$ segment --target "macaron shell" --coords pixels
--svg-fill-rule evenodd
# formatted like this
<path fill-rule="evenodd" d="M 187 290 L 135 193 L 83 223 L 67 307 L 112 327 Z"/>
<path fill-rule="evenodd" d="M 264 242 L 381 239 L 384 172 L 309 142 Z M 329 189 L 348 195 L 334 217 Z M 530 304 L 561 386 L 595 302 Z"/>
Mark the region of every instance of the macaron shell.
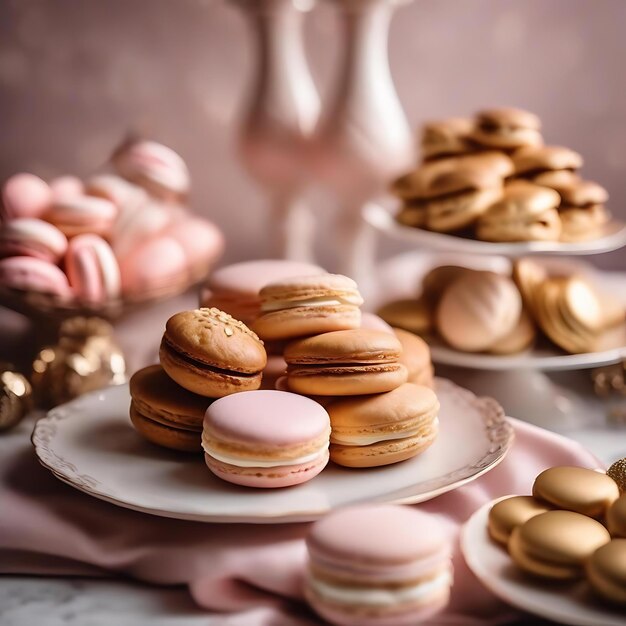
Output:
<path fill-rule="evenodd" d="M 134 427 L 141 436 L 152 443 L 159 446 L 183 452 L 191 452 L 198 453 L 202 451 L 200 433 L 196 431 L 187 430 L 171 427 L 149 419 L 140 414 L 137 410 L 135 406 L 131 404 L 130 413 L 130 418 Z"/>
<path fill-rule="evenodd" d="M 63 299 L 70 299 L 73 294 L 65 274 L 57 267 L 45 261 L 30 257 L 10 257 L 0 260 L 0 283 L 6 287 L 27 291 L 41 292 L 57 296 Z"/>
<path fill-rule="evenodd" d="M 81 179 L 70 175 L 66 175 L 51 180 L 50 187 L 52 194 L 54 200 L 70 197 L 75 197 L 83 195 L 85 192 L 85 187 Z"/>
<path fill-rule="evenodd" d="M 50 208 L 44 215 L 45 219 L 59 228 L 66 236 L 71 237 L 81 234 L 88 234 L 109 235 L 113 222 L 117 214 L 117 209 L 114 204 L 107 200 L 85 195 L 80 196 L 57 198 Z"/>
<path fill-rule="evenodd" d="M 542 503 L 530 496 L 511 496 L 496 503 L 491 509 L 489 513 L 488 524 L 488 530 L 491 537 L 497 542 L 507 545 L 508 541 L 513 530 L 524 523 L 533 516 L 549 511 L 550 507 Z"/>
<path fill-rule="evenodd" d="M 328 451 L 316 459 L 310 462 L 297 465 L 284 466 L 268 468 L 243 468 L 218 461 L 209 455 L 205 453 L 205 461 L 212 473 L 223 480 L 246 487 L 263 488 L 279 488 L 292 486 L 304 483 L 318 475 L 328 463 L 329 458 Z"/>
<path fill-rule="evenodd" d="M 390 325 L 419 335 L 424 334 L 432 330 L 434 321 L 434 313 L 432 304 L 428 302 L 424 297 L 418 299 L 400 300 L 388 303 L 378 310 L 379 316 Z"/>
<path fill-rule="evenodd" d="M 428 386 L 432 386 L 433 382 L 432 364 L 429 345 L 420 337 L 402 329 L 394 329 L 394 333 L 402 345 L 402 352 L 398 361 L 407 368 L 409 382 L 414 382 L 417 380 L 425 380 L 428 384 Z"/>
<path fill-rule="evenodd" d="M 373 330 L 391 333 L 393 333 L 392 327 L 381 317 L 375 314 L 368 312 L 361 312 L 361 322 L 360 327 L 363 329 Z"/>
<path fill-rule="evenodd" d="M 52 192 L 48 184 L 40 178 L 30 173 L 20 173 L 12 176 L 5 182 L 2 188 L 2 216 L 5 221 L 22 217 L 30 217 L 34 218 L 41 217 L 51 204 L 52 200 Z"/>
<path fill-rule="evenodd" d="M 0 256 L 31 256 L 55 264 L 62 258 L 68 247 L 67 237 L 55 227 L 47 222 L 36 218 L 17 218 L 3 225 L 0 229 Z"/>
<path fill-rule="evenodd" d="M 598 549 L 591 557 L 587 563 L 586 570 L 587 578 L 592 587 L 600 597 L 618 605 L 626 605 L 626 539 L 615 539 Z"/>
<path fill-rule="evenodd" d="M 622 494 L 610 507 L 607 513 L 607 527 L 613 537 L 617 537 L 626 538 L 626 494 Z"/>

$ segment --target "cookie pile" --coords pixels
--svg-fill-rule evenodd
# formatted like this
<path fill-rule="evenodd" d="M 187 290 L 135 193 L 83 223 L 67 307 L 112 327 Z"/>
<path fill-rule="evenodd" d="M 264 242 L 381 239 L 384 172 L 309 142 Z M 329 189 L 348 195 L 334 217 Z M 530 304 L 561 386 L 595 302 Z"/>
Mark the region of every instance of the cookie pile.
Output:
<path fill-rule="evenodd" d="M 544 266 L 528 257 L 514 261 L 512 276 L 455 266 L 441 266 L 433 268 L 423 277 L 421 294 L 417 298 L 391 302 L 381 308 L 377 313 L 390 324 L 420 335 L 438 335 L 454 349 L 466 352 L 486 352 L 494 354 L 513 354 L 529 348 L 535 341 L 540 330 L 543 336 L 567 352 L 573 354 L 606 350 L 626 345 L 625 308 L 613 296 L 597 291 L 587 278 L 575 274 L 565 275 L 550 275 Z"/>
<path fill-rule="evenodd" d="M 613 604 L 626 605 L 626 494 L 621 495 L 618 486 L 607 474 L 579 467 L 553 467 L 542 472 L 535 480 L 531 496 L 512 496 L 499 501 L 491 508 L 488 520 L 488 532 L 493 540 L 505 546 L 514 563 L 524 572 L 544 580 L 567 582 L 585 578 L 598 597 Z"/>
<path fill-rule="evenodd" d="M 532 113 L 514 108 L 502 108 L 478 112 L 473 119 L 455 118 L 427 123 L 423 128 L 421 142 L 423 161 L 415 170 L 397 179 L 391 186 L 391 192 L 401 200 L 403 205 L 397 216 L 398 222 L 404 225 L 496 242 L 540 241 L 576 242 L 600 237 L 611 217 L 605 206 L 609 195 L 601 185 L 580 179 L 578 172 L 583 163 L 582 155 L 564 146 L 544 146 L 539 118 Z"/>
<path fill-rule="evenodd" d="M 222 234 L 214 224 L 191 214 L 186 206 L 190 183 L 188 167 L 178 154 L 164 145 L 151 141 L 131 141 L 121 146 L 112 156 L 106 170 L 84 181 L 72 176 L 59 177 L 48 183 L 32 174 L 17 174 L 6 180 L 2 190 L 2 224 L 0 228 L 0 286 L 15 290 L 48 294 L 63 303 L 93 306 L 122 299 L 133 301 L 173 294 L 205 276 L 210 266 L 221 255 L 224 245 Z"/>

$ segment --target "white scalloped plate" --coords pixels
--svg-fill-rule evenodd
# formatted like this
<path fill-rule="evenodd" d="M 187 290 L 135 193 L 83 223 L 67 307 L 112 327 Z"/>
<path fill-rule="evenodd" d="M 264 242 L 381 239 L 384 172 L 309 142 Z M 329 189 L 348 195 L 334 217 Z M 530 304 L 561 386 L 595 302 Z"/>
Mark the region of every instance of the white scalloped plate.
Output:
<path fill-rule="evenodd" d="M 619 221 L 611 221 L 605 227 L 603 236 L 592 240 L 572 243 L 540 241 L 500 243 L 488 242 L 410 227 L 398 223 L 393 215 L 395 211 L 377 203 L 368 203 L 363 209 L 363 217 L 372 227 L 394 239 L 406 242 L 426 249 L 480 255 L 500 255 L 512 258 L 521 256 L 542 254 L 547 255 L 586 255 L 610 252 L 626 245 L 626 224 Z M 398 203 L 393 200 L 393 204 L 397 207 Z"/>
<path fill-rule="evenodd" d="M 594 599 L 584 581 L 567 585 L 551 584 L 526 576 L 514 565 L 505 549 L 493 542 L 487 533 L 487 522 L 490 509 L 500 498 L 486 504 L 473 514 L 461 530 L 461 550 L 468 566 L 485 587 L 502 600 L 520 609 L 560 623 L 578 626 L 623 626 L 626 622 L 623 610 L 610 608 Z"/>
<path fill-rule="evenodd" d="M 513 440 L 513 431 L 500 406 L 491 398 L 480 398 L 446 380 L 436 381 L 440 404 L 440 433 L 434 444 L 420 456 L 396 465 L 365 470 L 342 468 L 331 463 L 320 475 L 305 484 L 284 489 L 262 490 L 240 487 L 221 481 L 209 472 L 201 457 L 177 454 L 151 445 L 139 437 L 130 424 L 128 413 L 130 398 L 127 384 L 83 396 L 51 411 L 35 427 L 32 438 L 40 462 L 63 481 L 86 493 L 120 506 L 161 516 L 208 522 L 276 523 L 314 520 L 333 508 L 361 501 L 399 502 L 412 503 L 424 501 L 474 480 L 497 465 L 505 456 Z"/>

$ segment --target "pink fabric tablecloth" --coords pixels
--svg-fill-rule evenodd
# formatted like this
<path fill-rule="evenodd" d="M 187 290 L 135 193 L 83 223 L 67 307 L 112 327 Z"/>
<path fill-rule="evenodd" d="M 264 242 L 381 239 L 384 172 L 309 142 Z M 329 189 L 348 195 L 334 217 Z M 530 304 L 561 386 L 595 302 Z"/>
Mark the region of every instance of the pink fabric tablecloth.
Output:
<path fill-rule="evenodd" d="M 203 524 L 155 517 L 116 507 L 78 492 L 55 478 L 37 462 L 29 437 L 32 424 L 30 420 L 0 439 L 0 573 L 57 575 L 126 576 L 157 584 L 187 584 L 195 600 L 210 611 L 238 612 L 261 606 L 267 609 L 253 613 L 257 624 L 315 624 L 317 619 L 304 606 L 300 586 L 306 555 L 303 539 L 309 524 L 263 525 Z M 455 580 L 451 602 L 445 613 L 436 619 L 437 624 L 499 624 L 520 616 L 485 590 L 467 568 L 458 549 L 458 532 L 461 524 L 482 504 L 496 497 L 511 493 L 529 493 L 534 477 L 546 467 L 563 464 L 599 467 L 598 461 L 577 443 L 544 430 L 513 420 L 517 439 L 507 458 L 495 469 L 469 485 L 417 506 L 437 517 L 455 542 L 454 562 Z"/>

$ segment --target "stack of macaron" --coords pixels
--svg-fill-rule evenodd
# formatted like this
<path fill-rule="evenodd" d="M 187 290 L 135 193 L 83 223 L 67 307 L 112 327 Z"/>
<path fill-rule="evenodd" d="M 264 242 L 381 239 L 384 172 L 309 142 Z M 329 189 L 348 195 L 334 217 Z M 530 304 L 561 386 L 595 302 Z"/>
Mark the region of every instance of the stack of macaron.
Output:
<path fill-rule="evenodd" d="M 285 376 L 277 381 L 278 388 L 314 398 L 325 406 L 330 416 L 332 425 L 330 456 L 338 464 L 351 467 L 369 467 L 390 464 L 410 458 L 425 450 L 434 440 L 437 434 L 439 404 L 435 394 L 430 388 L 415 382 L 430 384 L 432 373 L 428 351 L 423 349 L 423 344 L 405 336 L 400 338 L 377 318 L 369 317 L 364 328 L 360 307 L 363 302 L 355 282 L 346 276 L 330 274 L 287 277 L 267 285 L 259 291 L 261 302 L 260 313 L 251 328 L 264 340 L 282 347 L 286 368 Z"/>
<path fill-rule="evenodd" d="M 453 118 L 427 123 L 423 127 L 421 142 L 423 161 L 417 168 L 396 180 L 391 187 L 391 192 L 403 202 L 396 219 L 403 225 L 497 242 L 534 241 L 554 241 L 575 242 L 601 237 L 611 217 L 605 206 L 609 194 L 600 185 L 581 179 L 578 172 L 583 163 L 582 155 L 564 146 L 544 146 L 539 118 L 530 112 L 514 108 L 498 108 L 478 112 L 473 118 Z"/>
<path fill-rule="evenodd" d="M 514 563 L 523 571 L 541 580 L 563 583 L 585 579 L 599 598 L 613 604 L 626 606 L 626 494 L 621 494 L 616 482 L 605 473 L 580 467 L 553 467 L 542 472 L 535 480 L 531 496 L 511 496 L 497 501 L 490 510 L 488 521 L 488 532 L 492 539 L 506 548 Z"/>
<path fill-rule="evenodd" d="M 352 506 L 334 511 L 312 525 L 306 539 L 308 563 L 304 581 L 304 594 L 309 604 L 326 622 L 340 626 L 403 626 L 429 621 L 448 604 L 453 577 L 450 542 L 435 519 L 414 508 L 390 505 L 370 505 Z"/>
<path fill-rule="evenodd" d="M 436 333 L 452 348 L 466 352 L 487 352 L 501 355 L 518 353 L 532 346 L 541 330 L 544 337 L 569 353 L 593 352 L 626 346 L 625 307 L 612 296 L 597 290 L 589 279 L 575 273 L 551 275 L 543 264 L 527 257 L 515 260 L 511 276 L 487 271 L 479 271 L 457 266 L 439 266 L 432 269 L 423 277 L 420 295 L 415 298 L 390 302 L 379 310 L 379 315 L 390 324 L 421 335 L 432 336 Z"/>
<path fill-rule="evenodd" d="M 190 183 L 188 169 L 181 157 L 168 147 L 152 141 L 132 141 L 125 144 L 115 152 L 106 170 L 84 181 L 72 176 L 64 176 L 47 182 L 32 174 L 15 174 L 3 185 L 0 233 L 0 286 L 6 289 L 47 294 L 62 304 L 92 306 L 120 300 L 136 301 L 176 293 L 206 275 L 210 267 L 222 253 L 224 245 L 222 233 L 209 221 L 191 214 L 186 207 Z"/>

